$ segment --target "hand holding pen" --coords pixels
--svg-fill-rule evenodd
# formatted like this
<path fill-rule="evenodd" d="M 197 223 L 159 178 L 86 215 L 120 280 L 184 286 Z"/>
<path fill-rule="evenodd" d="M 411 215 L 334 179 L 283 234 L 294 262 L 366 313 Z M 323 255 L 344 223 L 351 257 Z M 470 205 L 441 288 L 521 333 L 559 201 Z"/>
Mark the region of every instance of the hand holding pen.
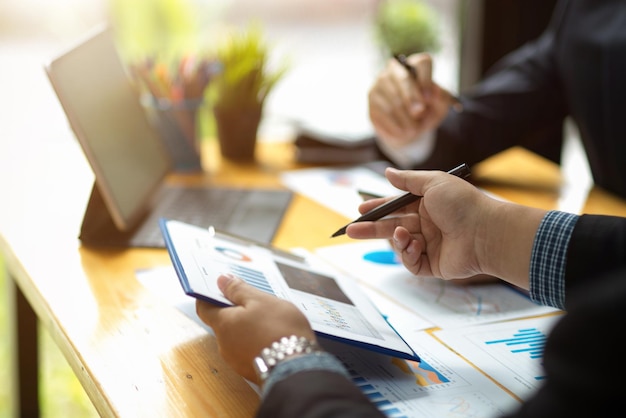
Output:
<path fill-rule="evenodd" d="M 383 218 L 375 222 L 363 222 L 350 224 L 347 233 L 351 239 L 386 239 L 407 270 L 417 277 L 435 277 L 447 280 L 482 281 L 500 277 L 521 288 L 528 289 L 529 262 L 533 239 L 546 211 L 540 209 L 511 204 L 491 197 L 469 182 L 439 170 L 408 170 L 386 169 L 385 176 L 391 185 L 416 195 L 424 195 L 419 201 L 397 211 L 393 217 Z M 383 200 L 376 200 L 362 203 L 360 210 L 369 210 Z"/>
<path fill-rule="evenodd" d="M 345 234 L 348 225 L 354 223 L 378 220 L 397 211 L 402 208 L 410 204 L 419 200 L 422 196 L 407 192 L 367 212 L 348 224 L 342 227 L 334 233 L 333 233 L 331 237 L 336 237 Z M 468 165 L 464 163 L 448 171 L 448 174 L 451 174 L 464 179 L 470 175 L 470 171 Z"/>
<path fill-rule="evenodd" d="M 403 54 L 395 54 L 394 59 L 406 69 L 412 80 L 416 83 L 416 87 L 421 90 L 423 95 L 428 96 L 432 93 L 428 90 L 432 89 L 432 61 L 429 59 L 421 60 L 419 64 L 422 67 L 420 71 L 415 67 L 409 63 L 407 57 Z M 442 93 L 456 111 L 462 111 L 463 107 L 461 101 L 458 97 L 446 90 L 441 89 Z"/>
<path fill-rule="evenodd" d="M 428 134 L 435 131 L 449 113 L 451 108 L 458 110 L 457 99 L 432 79 L 433 67 L 432 57 L 428 54 L 422 53 L 405 57 L 401 55 L 389 60 L 387 66 L 381 71 L 371 87 L 368 96 L 368 103 L 370 119 L 385 151 L 391 151 L 400 150 L 407 145 L 424 141 L 428 138 Z"/>

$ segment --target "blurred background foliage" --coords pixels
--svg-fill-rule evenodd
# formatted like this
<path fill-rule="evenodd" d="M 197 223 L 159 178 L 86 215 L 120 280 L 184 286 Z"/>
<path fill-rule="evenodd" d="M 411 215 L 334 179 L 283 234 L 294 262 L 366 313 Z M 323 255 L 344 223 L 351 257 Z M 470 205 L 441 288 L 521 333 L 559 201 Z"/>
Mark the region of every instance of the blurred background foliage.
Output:
<path fill-rule="evenodd" d="M 111 18 L 123 53 L 127 59 L 132 60 L 140 59 L 148 55 L 170 58 L 197 50 L 199 44 L 200 22 L 199 5 L 189 0 L 109 0 Z"/>
<path fill-rule="evenodd" d="M 190 57 L 208 60 L 234 58 L 222 65 L 224 74 L 218 74 L 213 78 L 219 82 L 218 94 L 212 87 L 213 82 L 210 82 L 204 96 L 204 105 L 198 112 L 196 120 L 200 138 L 204 139 L 215 137 L 215 123 L 211 108 L 215 103 L 216 97 L 237 101 L 247 99 L 244 94 L 224 94 L 233 91 L 234 76 L 237 72 L 249 74 L 256 70 L 259 94 L 267 94 L 284 72 L 284 68 L 276 70 L 269 68 L 270 45 L 266 41 L 264 23 L 256 19 L 252 19 L 239 25 L 229 24 L 223 19 L 228 2 L 189 0 L 109 0 L 111 17 L 122 57 L 129 65 L 149 59 L 166 66 L 172 75 L 176 74 L 181 60 Z M 239 46 L 240 50 L 243 44 L 248 49 L 235 51 Z"/>
<path fill-rule="evenodd" d="M 289 65 L 285 59 L 278 68 L 271 68 L 269 63 L 272 46 L 267 39 L 263 24 L 258 19 L 250 22 L 248 26 L 237 30 L 231 30 L 217 45 L 216 57 L 222 68 L 221 72 L 217 75 L 208 90 L 209 96 L 211 101 L 222 108 L 241 108 L 261 106 L 276 84 L 285 75 Z"/>
<path fill-rule="evenodd" d="M 435 53 L 440 49 L 441 43 L 439 16 L 430 5 L 420 0 L 382 0 L 379 4 L 373 23 L 376 38 L 382 49 L 382 53 L 385 58 L 397 54 L 402 54 L 408 56 L 414 53 L 425 52 Z"/>
<path fill-rule="evenodd" d="M 216 45 L 223 29 L 218 20 L 224 7 L 222 2 L 183 0 L 109 0 L 111 20 L 116 35 L 119 51 L 124 61 L 129 65 L 149 59 L 166 66 L 172 74 L 177 70 L 180 60 L 189 56 L 209 58 L 215 55 Z M 209 103 L 208 96 L 205 96 L 205 106 L 199 109 L 196 120 L 199 137 L 203 139 L 214 136 L 215 132 L 213 117 L 208 108 Z"/>

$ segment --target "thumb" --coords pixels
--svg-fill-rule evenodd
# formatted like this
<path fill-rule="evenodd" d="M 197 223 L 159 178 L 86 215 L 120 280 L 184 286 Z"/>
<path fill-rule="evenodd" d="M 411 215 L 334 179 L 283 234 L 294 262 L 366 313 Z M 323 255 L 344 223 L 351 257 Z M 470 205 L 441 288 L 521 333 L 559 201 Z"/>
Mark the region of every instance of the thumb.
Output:
<path fill-rule="evenodd" d="M 217 283 L 218 287 L 222 292 L 225 297 L 235 305 L 245 306 L 247 302 L 253 299 L 257 299 L 266 295 L 265 293 L 249 284 L 237 277 L 231 274 L 223 274 L 218 277 Z"/>

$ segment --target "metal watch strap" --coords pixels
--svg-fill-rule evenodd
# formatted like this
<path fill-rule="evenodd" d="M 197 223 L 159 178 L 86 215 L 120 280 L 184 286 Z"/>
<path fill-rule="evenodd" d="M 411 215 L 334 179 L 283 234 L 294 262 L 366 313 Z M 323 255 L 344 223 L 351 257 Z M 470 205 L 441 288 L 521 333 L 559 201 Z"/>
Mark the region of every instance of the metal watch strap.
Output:
<path fill-rule="evenodd" d="M 275 342 L 269 347 L 264 348 L 259 355 L 254 360 L 254 368 L 261 381 L 265 381 L 274 367 L 281 362 L 295 355 L 313 353 L 323 351 L 316 341 L 312 341 L 306 338 L 293 335 L 289 337 L 283 337 L 278 341 Z"/>

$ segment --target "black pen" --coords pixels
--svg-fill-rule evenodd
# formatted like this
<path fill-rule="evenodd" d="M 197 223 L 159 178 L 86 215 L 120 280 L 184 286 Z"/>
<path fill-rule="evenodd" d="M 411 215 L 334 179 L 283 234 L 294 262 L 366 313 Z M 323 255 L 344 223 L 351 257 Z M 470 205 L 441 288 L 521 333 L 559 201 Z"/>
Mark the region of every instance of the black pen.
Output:
<path fill-rule="evenodd" d="M 417 73 L 415 67 L 408 63 L 407 57 L 403 54 L 394 54 L 394 58 L 408 71 L 411 77 L 414 81 L 418 81 Z"/>
<path fill-rule="evenodd" d="M 347 226 L 353 223 L 368 221 L 376 221 L 394 212 L 407 205 L 416 201 L 422 197 L 408 192 L 393 199 L 379 206 L 364 214 L 355 220 L 344 226 L 335 232 L 331 237 L 336 237 L 345 234 Z M 452 169 L 447 173 L 463 178 L 467 178 L 470 174 L 470 170 L 467 164 L 464 163 Z"/>
<path fill-rule="evenodd" d="M 394 58 L 408 71 L 412 79 L 419 85 L 419 81 L 417 72 L 414 66 L 408 63 L 407 57 L 403 54 L 394 54 Z M 454 95 L 447 91 L 449 97 L 452 102 L 452 107 L 458 112 L 462 111 L 463 107 L 461 101 L 458 97 Z"/>
<path fill-rule="evenodd" d="M 357 192 L 362 199 L 365 200 L 373 199 L 378 198 L 384 197 L 384 196 L 376 194 L 373 193 L 368 191 L 362 190 L 358 190 Z"/>

